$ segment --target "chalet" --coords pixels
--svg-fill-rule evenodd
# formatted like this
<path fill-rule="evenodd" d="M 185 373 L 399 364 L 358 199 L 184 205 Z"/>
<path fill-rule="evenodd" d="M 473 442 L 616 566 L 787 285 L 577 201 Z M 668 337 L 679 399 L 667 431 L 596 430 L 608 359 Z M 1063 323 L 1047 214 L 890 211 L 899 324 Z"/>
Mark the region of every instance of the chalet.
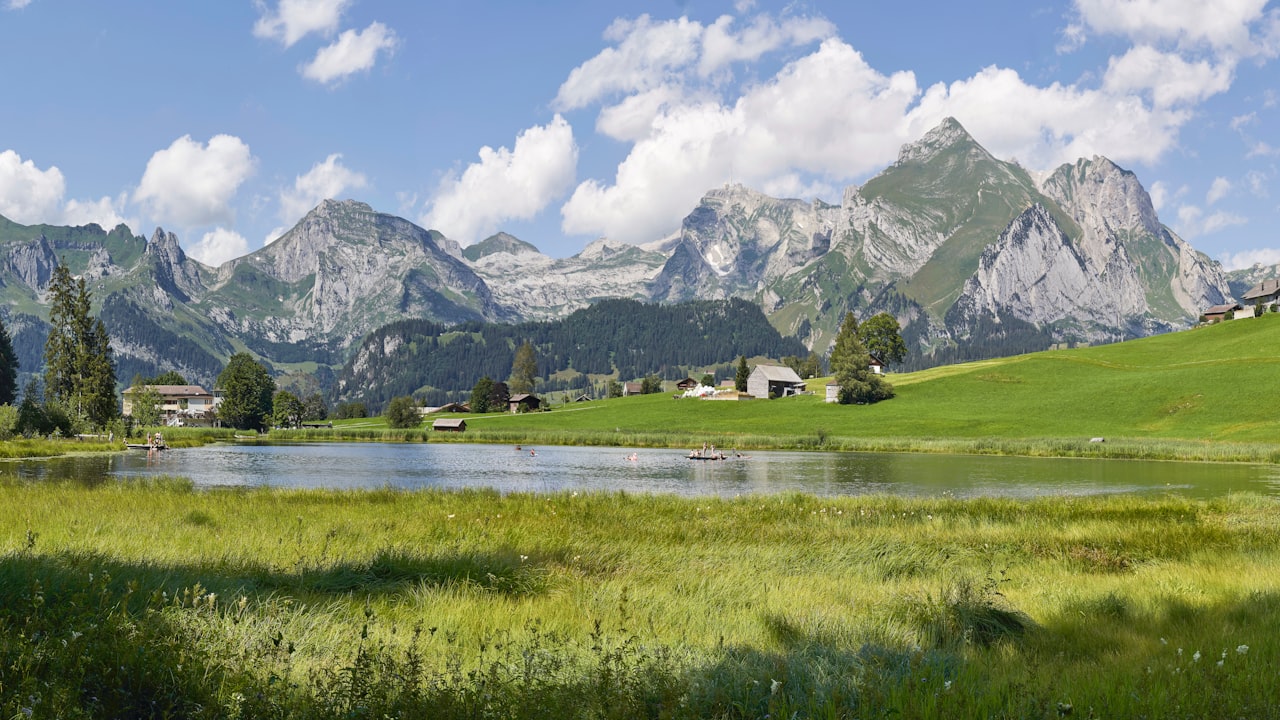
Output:
<path fill-rule="evenodd" d="M 129 388 L 123 391 L 122 414 L 132 416 L 137 395 L 149 389 L 155 392 L 160 398 L 159 406 L 161 422 L 171 426 L 194 425 L 215 425 L 217 416 L 216 411 L 222 400 L 221 391 L 215 390 L 212 394 L 199 385 L 144 385 Z"/>
<path fill-rule="evenodd" d="M 1227 303 L 1213 306 L 1204 311 L 1203 316 L 1206 323 L 1214 323 L 1219 322 L 1225 319 L 1228 313 L 1234 313 L 1242 311 L 1243 307 L 1238 303 Z"/>
<path fill-rule="evenodd" d="M 469 404 L 456 402 L 451 402 L 437 408 L 436 412 L 445 413 L 467 413 L 471 412 Z"/>
<path fill-rule="evenodd" d="M 1280 278 L 1271 278 L 1257 284 L 1242 295 L 1242 304 L 1251 307 L 1257 304 L 1268 305 L 1275 305 L 1280 297 Z"/>
<path fill-rule="evenodd" d="M 580 402 L 588 402 L 594 400 L 588 393 L 583 393 L 573 398 L 573 402 L 577 403 Z"/>
<path fill-rule="evenodd" d="M 536 411 L 540 408 L 541 400 L 535 395 L 524 393 L 513 395 L 509 398 L 509 409 L 511 413 Z"/>
<path fill-rule="evenodd" d="M 445 418 L 435 419 L 432 425 L 433 431 L 462 432 L 466 431 L 466 423 L 465 419 Z"/>
<path fill-rule="evenodd" d="M 675 383 L 678 390 L 685 391 L 698 387 L 701 384 L 696 380 L 690 377 L 687 377 Z"/>
<path fill-rule="evenodd" d="M 783 397 L 801 392 L 805 389 L 805 383 L 792 369 L 784 366 L 766 365 L 757 365 L 748 377 L 746 393 L 756 398 L 764 398 Z"/>
<path fill-rule="evenodd" d="M 875 374 L 883 374 L 885 365 L 882 359 L 874 354 L 869 354 L 869 360 L 868 369 Z"/>
<path fill-rule="evenodd" d="M 640 382 L 627 382 L 623 384 L 623 395 L 624 397 L 643 394 L 643 384 Z"/>

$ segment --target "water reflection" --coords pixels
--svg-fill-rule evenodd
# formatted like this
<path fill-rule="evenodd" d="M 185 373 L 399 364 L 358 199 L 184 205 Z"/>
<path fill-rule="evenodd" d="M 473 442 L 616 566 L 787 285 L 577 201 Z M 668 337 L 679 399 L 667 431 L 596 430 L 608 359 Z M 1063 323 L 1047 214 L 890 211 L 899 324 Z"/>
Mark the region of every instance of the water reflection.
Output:
<path fill-rule="evenodd" d="M 637 450 L 616 448 L 540 447 L 450 444 L 358 444 L 223 444 L 151 454 L 141 452 L 0 463 L 0 479 L 25 482 L 70 480 L 92 486 L 107 479 L 164 475 L 188 477 L 199 487 L 256 486 L 327 488 L 491 488 L 503 492 L 539 492 L 621 490 L 628 492 L 726 496 L 802 492 L 827 496 L 877 494 L 968 497 L 979 496 L 1031 497 L 1127 493 L 1174 493 L 1195 497 L 1212 497 L 1240 491 L 1280 495 L 1280 474 L 1274 466 L 1110 460 L 1050 459 L 914 454 L 753 452 L 723 461 L 689 461 L 681 450 Z"/>

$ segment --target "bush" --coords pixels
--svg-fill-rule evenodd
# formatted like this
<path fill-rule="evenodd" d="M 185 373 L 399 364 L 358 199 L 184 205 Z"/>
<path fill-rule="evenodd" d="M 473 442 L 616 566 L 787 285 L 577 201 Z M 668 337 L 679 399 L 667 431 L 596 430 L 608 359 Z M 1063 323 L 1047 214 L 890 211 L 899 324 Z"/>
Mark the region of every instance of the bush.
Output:
<path fill-rule="evenodd" d="M 333 413 L 333 418 L 338 420 L 360 418 L 364 418 L 368 417 L 368 412 L 364 402 L 346 402 L 338 404 Z"/>
<path fill-rule="evenodd" d="M 0 441 L 6 441 L 12 439 L 16 430 L 18 419 L 18 409 L 10 405 L 0 405 Z"/>
<path fill-rule="evenodd" d="M 399 396 L 391 400 L 385 413 L 386 421 L 389 427 L 399 429 L 412 428 L 418 426 L 421 420 L 416 401 L 412 397 L 406 396 Z"/>

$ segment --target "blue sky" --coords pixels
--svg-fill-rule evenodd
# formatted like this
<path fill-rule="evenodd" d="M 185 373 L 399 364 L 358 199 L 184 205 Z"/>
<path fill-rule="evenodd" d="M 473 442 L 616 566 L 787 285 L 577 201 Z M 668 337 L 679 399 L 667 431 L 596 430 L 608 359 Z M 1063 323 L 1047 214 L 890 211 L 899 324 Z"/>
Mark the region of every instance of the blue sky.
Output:
<path fill-rule="evenodd" d="M 1266 0 L 1103 0 L 855 3 L 686 0 L 682 2 L 380 2 L 376 0 L 0 0 L 0 214 L 23 224 L 125 223 L 147 237 L 158 225 L 177 233 L 190 254 L 212 265 L 259 248 L 282 233 L 324 197 L 356 198 L 469 244 L 503 229 L 555 256 L 571 255 L 599 236 L 641 244 L 673 233 L 706 190 L 734 181 L 777 195 L 839 201 L 844 187 L 864 181 L 894 161 L 900 146 L 953 115 L 992 153 L 1039 171 L 1097 153 L 1133 170 L 1152 195 L 1162 220 L 1202 251 L 1232 267 L 1280 260 L 1280 5 Z"/>

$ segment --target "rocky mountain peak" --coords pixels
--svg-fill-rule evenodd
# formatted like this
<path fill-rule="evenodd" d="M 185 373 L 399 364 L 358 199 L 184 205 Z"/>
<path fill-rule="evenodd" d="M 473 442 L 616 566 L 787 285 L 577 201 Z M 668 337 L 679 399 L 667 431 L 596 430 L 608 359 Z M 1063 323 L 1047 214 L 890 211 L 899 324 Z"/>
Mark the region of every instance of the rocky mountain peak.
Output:
<path fill-rule="evenodd" d="M 1154 235 L 1161 234 L 1161 226 L 1149 195 L 1133 173 L 1120 167 L 1105 157 L 1095 156 L 1089 159 L 1079 159 L 1073 164 L 1064 164 L 1048 176 L 1041 185 L 1041 191 L 1058 202 L 1087 233 L 1105 234 L 1119 230 L 1141 231 Z"/>
<path fill-rule="evenodd" d="M 198 264 L 186 256 L 180 245 L 177 235 L 158 226 L 146 246 L 145 253 L 151 262 L 158 285 L 185 302 L 200 291 L 203 287 Z"/>
<path fill-rule="evenodd" d="M 916 142 L 904 144 L 900 150 L 897 163 L 901 165 L 914 162 L 919 163 L 927 163 L 950 149 L 957 147 L 966 147 L 987 154 L 962 125 L 953 116 L 942 119 L 940 124 L 928 132 Z"/>
<path fill-rule="evenodd" d="M 542 256 L 541 252 L 533 245 L 504 232 L 500 232 L 474 244 L 462 249 L 462 256 L 471 261 L 477 261 L 484 257 L 500 253 L 504 253 L 515 256 L 528 254 Z"/>

